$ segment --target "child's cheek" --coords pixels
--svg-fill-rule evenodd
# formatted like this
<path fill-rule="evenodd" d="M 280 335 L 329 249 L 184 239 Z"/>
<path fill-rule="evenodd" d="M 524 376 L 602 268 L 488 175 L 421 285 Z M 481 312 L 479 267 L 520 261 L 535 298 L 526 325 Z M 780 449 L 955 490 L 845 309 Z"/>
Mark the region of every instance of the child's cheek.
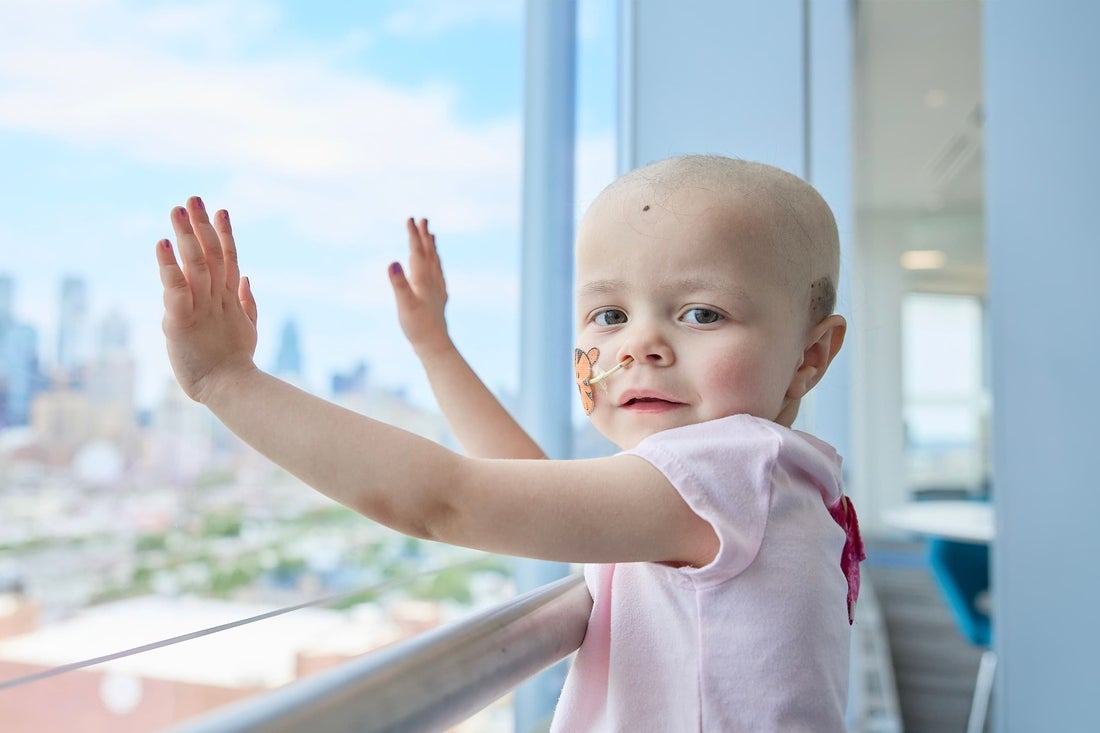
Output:
<path fill-rule="evenodd" d="M 770 409 L 771 395 L 774 390 L 766 370 L 737 354 L 724 353 L 712 356 L 703 383 L 706 390 L 705 399 L 715 409 L 716 417 L 744 413 L 759 415 L 764 414 Z"/>

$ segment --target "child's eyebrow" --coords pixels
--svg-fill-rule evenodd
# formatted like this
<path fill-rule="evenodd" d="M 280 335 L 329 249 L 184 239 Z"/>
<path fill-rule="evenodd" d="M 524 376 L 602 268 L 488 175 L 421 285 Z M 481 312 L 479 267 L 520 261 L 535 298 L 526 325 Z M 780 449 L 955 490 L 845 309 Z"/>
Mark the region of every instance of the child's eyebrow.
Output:
<path fill-rule="evenodd" d="M 676 278 L 670 277 L 660 283 L 659 289 L 677 292 L 717 292 L 747 304 L 751 302 L 752 298 L 744 289 L 725 280 L 700 276 L 692 276 Z M 577 290 L 576 297 L 597 296 L 620 292 L 629 289 L 629 285 L 626 280 L 618 279 L 601 279 L 582 284 Z"/>
<path fill-rule="evenodd" d="M 582 285 L 577 289 L 577 296 L 596 295 L 604 295 L 613 292 L 622 291 L 626 286 L 626 281 L 619 279 L 604 279 L 589 282 Z"/>

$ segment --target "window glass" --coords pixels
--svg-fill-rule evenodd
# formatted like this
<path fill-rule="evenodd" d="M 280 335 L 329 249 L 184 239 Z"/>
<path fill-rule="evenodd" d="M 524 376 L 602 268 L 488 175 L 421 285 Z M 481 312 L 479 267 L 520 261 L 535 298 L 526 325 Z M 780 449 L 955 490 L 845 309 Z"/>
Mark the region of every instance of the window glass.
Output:
<path fill-rule="evenodd" d="M 0 618 L 0 682 L 314 599 L 364 589 L 362 594 L 193 642 L 0 692 L 0 720 L 13 730 L 147 731 L 320 669 L 365 650 L 364 634 L 379 645 L 499 601 L 512 593 L 508 562 L 398 536 L 317 495 L 244 446 L 174 386 L 164 354 L 154 243 L 170 234 L 168 211 L 194 193 L 232 214 L 244 274 L 249 275 L 260 307 L 258 365 L 323 396 L 454 447 L 419 365 L 400 332 L 386 274 L 390 261 L 406 261 L 405 218 L 427 216 L 436 232 L 448 279 L 451 334 L 474 367 L 505 400 L 517 391 L 524 2 L 428 0 L 325 4 L 288 0 L 185 1 L 53 0 L 0 6 L 0 161 Z M 613 174 L 613 0 L 579 2 L 578 200 L 581 204 Z M 511 716 L 495 710 L 481 729 L 504 730 Z M 456 565 L 452 570 L 423 578 L 425 570 Z"/>
<path fill-rule="evenodd" d="M 913 493 L 979 493 L 986 489 L 987 469 L 988 405 L 983 352 L 983 313 L 980 299 L 970 296 L 910 293 L 903 298 L 902 313 L 904 411 L 908 484 Z"/>

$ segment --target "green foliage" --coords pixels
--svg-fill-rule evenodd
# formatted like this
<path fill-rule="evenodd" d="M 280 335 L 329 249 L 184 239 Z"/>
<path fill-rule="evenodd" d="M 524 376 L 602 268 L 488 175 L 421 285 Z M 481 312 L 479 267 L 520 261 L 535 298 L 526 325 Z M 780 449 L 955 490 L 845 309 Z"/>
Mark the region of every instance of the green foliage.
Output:
<path fill-rule="evenodd" d="M 473 576 L 480 573 L 489 572 L 496 573 L 506 577 L 510 576 L 511 571 L 505 559 L 497 556 L 490 556 L 468 565 L 444 569 L 429 576 L 420 579 L 409 586 L 409 594 L 421 600 L 440 601 L 450 600 L 463 605 L 470 605 L 473 601 L 471 586 Z"/>
<path fill-rule="evenodd" d="M 467 568 L 455 568 L 440 571 L 424 579 L 410 588 L 410 592 L 417 598 L 436 601 L 451 600 L 464 605 L 470 604 L 473 600 L 470 585 L 471 570 Z"/>
<path fill-rule="evenodd" d="M 377 601 L 380 594 L 376 591 L 365 591 L 360 593 L 341 599 L 332 603 L 329 607 L 335 610 L 345 610 L 364 603 L 372 603 Z"/>
<path fill-rule="evenodd" d="M 293 575 L 302 572 L 306 567 L 306 563 L 304 559 L 297 557 L 280 556 L 272 571 L 279 575 Z"/>
<path fill-rule="evenodd" d="M 366 521 L 362 515 L 342 505 L 333 505 L 312 510 L 301 516 L 291 521 L 296 524 L 300 524 L 308 526 L 314 526 L 330 524 L 344 524 L 352 522 Z"/>
<path fill-rule="evenodd" d="M 197 489 L 206 489 L 223 486 L 231 485 L 236 479 L 236 473 L 232 470 L 221 468 L 213 468 L 205 471 L 196 478 L 195 485 Z"/>
<path fill-rule="evenodd" d="M 258 568 L 245 566 L 235 566 L 227 568 L 220 568 L 214 571 L 210 581 L 209 592 L 216 597 L 227 597 L 235 590 L 253 584 L 260 574 Z"/>
<path fill-rule="evenodd" d="M 239 513 L 231 512 L 222 512 L 207 514 L 203 519 L 202 536 L 207 537 L 236 537 L 240 536 L 242 524 L 242 518 Z"/>
<path fill-rule="evenodd" d="M 161 551 L 167 550 L 167 533 L 156 533 L 154 534 L 145 534 L 138 537 L 135 542 L 134 548 L 136 552 L 140 553 L 144 552 Z"/>

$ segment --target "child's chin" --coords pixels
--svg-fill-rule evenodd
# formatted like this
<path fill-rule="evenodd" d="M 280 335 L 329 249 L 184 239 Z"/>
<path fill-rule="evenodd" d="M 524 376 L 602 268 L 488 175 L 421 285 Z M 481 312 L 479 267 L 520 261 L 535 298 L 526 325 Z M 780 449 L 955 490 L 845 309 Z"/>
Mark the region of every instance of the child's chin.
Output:
<path fill-rule="evenodd" d="M 632 430 L 620 430 L 613 434 L 604 433 L 605 436 L 621 450 L 626 451 L 634 449 L 640 442 L 653 435 L 675 427 L 682 426 L 678 424 L 668 424 L 670 425 L 638 427 Z"/>

